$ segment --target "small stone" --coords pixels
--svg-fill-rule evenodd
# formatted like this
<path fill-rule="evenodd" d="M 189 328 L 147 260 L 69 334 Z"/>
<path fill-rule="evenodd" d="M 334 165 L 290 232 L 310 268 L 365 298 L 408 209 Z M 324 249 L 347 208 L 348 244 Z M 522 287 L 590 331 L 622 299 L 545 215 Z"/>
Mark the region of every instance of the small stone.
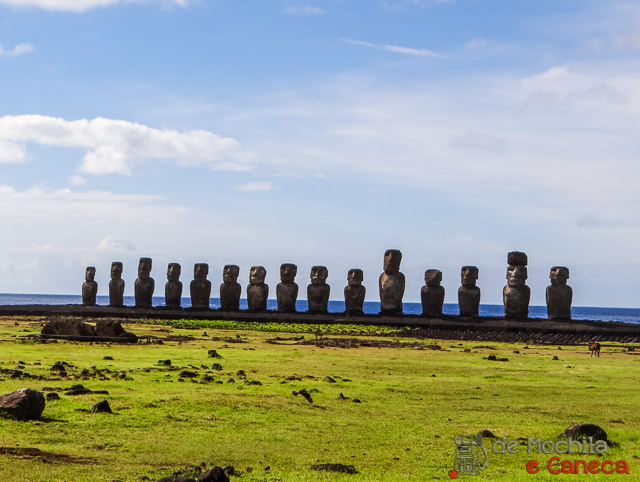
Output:
<path fill-rule="evenodd" d="M 92 408 L 92 413 L 113 413 L 111 408 L 107 400 L 102 400 L 94 405 Z"/>
<path fill-rule="evenodd" d="M 55 401 L 60 399 L 60 396 L 55 392 L 50 392 L 46 394 L 46 401 Z"/>

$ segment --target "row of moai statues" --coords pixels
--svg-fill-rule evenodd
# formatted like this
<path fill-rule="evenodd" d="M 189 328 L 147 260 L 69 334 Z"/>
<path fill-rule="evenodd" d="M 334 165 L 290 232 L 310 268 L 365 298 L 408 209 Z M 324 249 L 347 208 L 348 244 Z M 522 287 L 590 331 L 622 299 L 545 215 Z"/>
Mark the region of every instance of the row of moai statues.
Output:
<path fill-rule="evenodd" d="M 527 318 L 530 298 L 530 288 L 526 285 L 528 260 L 525 253 L 515 251 L 508 254 L 507 283 L 503 290 L 503 297 L 505 318 Z M 405 275 L 399 271 L 402 257 L 400 250 L 390 249 L 385 252 L 383 270 L 379 278 L 380 313 L 384 315 L 402 315 L 402 301 L 405 290 Z M 546 298 L 549 320 L 567 320 L 571 318 L 572 289 L 567 285 L 569 270 L 565 267 L 553 266 L 550 273 L 551 285 L 546 288 Z M 481 296 L 480 288 L 476 286 L 479 270 L 474 266 L 463 266 L 461 270 L 461 285 L 458 290 L 458 303 L 461 317 L 478 316 Z M 445 290 L 442 284 L 442 271 L 429 268 L 425 273 L 425 285 L 421 288 L 422 315 L 433 317 L 441 315 L 445 297 Z M 283 312 L 295 312 L 299 286 L 295 282 L 298 267 L 294 264 L 286 263 L 280 266 L 280 282 L 276 288 L 277 310 Z M 327 313 L 330 289 L 327 283 L 328 271 L 325 266 L 313 266 L 310 275 L 311 282 L 307 288 L 308 311 L 314 313 Z M 265 281 L 267 272 L 263 266 L 253 266 L 250 271 L 250 280 L 247 290 L 248 309 L 252 312 L 266 311 L 269 288 Z M 362 314 L 366 291 L 363 285 L 363 271 L 359 269 L 350 269 L 347 276 L 347 285 L 344 289 L 345 313 L 354 315 Z M 226 265 L 223 270 L 223 282 L 220 286 L 220 309 L 225 310 L 239 310 L 241 287 L 237 280 L 241 269 L 236 265 Z M 197 309 L 209 309 L 212 283 L 207 279 L 210 267 L 205 263 L 195 263 L 194 268 L 194 278 L 190 284 L 191 306 Z M 140 258 L 137 278 L 134 285 L 135 306 L 139 308 L 151 308 L 155 282 L 150 276 L 152 265 L 152 258 Z M 169 308 L 180 308 L 183 288 L 180 281 L 181 267 L 179 263 L 169 263 L 165 288 L 165 305 Z M 109 289 L 110 306 L 123 307 L 124 282 L 122 278 L 123 263 L 112 262 Z M 83 304 L 91 306 L 96 304 L 97 286 L 94 267 L 87 267 L 82 292 Z"/>

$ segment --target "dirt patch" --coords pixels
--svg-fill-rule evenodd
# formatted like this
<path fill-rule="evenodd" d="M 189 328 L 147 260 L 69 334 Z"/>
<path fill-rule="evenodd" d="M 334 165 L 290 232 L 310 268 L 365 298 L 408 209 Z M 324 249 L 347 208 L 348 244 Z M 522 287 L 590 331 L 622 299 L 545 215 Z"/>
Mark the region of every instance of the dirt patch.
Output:
<path fill-rule="evenodd" d="M 65 454 L 56 454 L 42 451 L 36 448 L 4 447 L 0 447 L 0 455 L 6 455 L 24 459 L 37 459 L 47 463 L 64 463 L 87 464 L 95 463 L 94 459 L 83 457 L 76 457 Z"/>

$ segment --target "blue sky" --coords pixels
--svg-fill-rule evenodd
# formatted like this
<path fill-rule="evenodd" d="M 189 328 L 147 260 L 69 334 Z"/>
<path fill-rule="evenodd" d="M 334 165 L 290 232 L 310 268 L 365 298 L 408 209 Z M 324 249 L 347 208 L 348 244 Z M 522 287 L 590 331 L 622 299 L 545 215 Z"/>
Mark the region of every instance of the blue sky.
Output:
<path fill-rule="evenodd" d="M 501 303 L 508 250 L 527 251 L 533 304 L 543 304 L 550 266 L 569 266 L 575 306 L 638 306 L 636 275 L 640 270 L 638 160 L 640 149 L 640 5 L 633 1 L 333 0 L 317 1 L 289 0 L 0 0 L 0 219 L 2 223 L 0 293 L 79 293 L 86 265 L 96 265 L 100 294 L 106 294 L 110 261 L 124 261 L 127 293 L 131 295 L 139 256 L 152 256 L 160 295 L 168 261 L 183 264 L 183 281 L 189 281 L 194 262 L 209 262 L 213 285 L 219 285 L 224 263 L 241 265 L 241 284 L 246 285 L 251 265 L 265 265 L 268 285 L 276 287 L 280 262 L 298 263 L 298 285 L 306 286 L 311 265 L 327 265 L 333 300 L 341 298 L 348 268 L 363 268 L 369 301 L 377 301 L 377 281 L 385 248 L 401 248 L 407 284 L 406 301 L 417 301 L 426 268 L 442 269 L 447 302 L 455 302 L 461 265 L 478 265 L 484 303 Z"/>

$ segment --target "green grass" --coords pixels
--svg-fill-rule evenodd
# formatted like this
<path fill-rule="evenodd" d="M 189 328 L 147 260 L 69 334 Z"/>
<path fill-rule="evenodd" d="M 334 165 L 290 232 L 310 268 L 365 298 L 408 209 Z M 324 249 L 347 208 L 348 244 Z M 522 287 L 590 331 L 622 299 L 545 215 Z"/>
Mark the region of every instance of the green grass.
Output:
<path fill-rule="evenodd" d="M 570 423 L 597 423 L 620 445 L 610 449 L 609 459 L 628 461 L 632 480 L 640 474 L 640 426 L 639 395 L 640 358 L 618 346 L 604 346 L 601 358 L 590 358 L 586 347 L 543 347 L 490 343 L 495 349 L 473 347 L 489 343 L 422 340 L 425 345 L 441 344 L 443 351 L 408 348 L 321 348 L 311 345 L 273 345 L 264 340 L 299 330 L 312 340 L 317 326 L 210 322 L 198 327 L 182 320 L 163 326 L 132 324 L 127 329 L 144 336 L 190 335 L 193 340 L 161 344 L 127 346 L 65 342 L 42 344 L 24 340 L 26 334 L 40 332 L 41 319 L 0 319 L 0 368 L 14 368 L 22 360 L 28 373 L 49 377 L 51 364 L 61 359 L 76 366 L 65 380 L 17 380 L 0 375 L 0 394 L 20 388 L 66 387 L 78 382 L 94 390 L 109 390 L 109 395 L 62 396 L 60 401 L 48 402 L 41 421 L 22 422 L 0 419 L 0 446 L 38 449 L 87 459 L 87 464 L 64 464 L 0 455 L 0 481 L 134 481 L 143 475 L 155 480 L 189 464 L 232 465 L 243 473 L 238 481 L 360 481 L 448 480 L 455 458 L 454 434 L 472 434 L 485 429 L 510 440 L 528 436 L 554 440 Z M 526 447 L 514 455 L 489 453 L 489 467 L 478 477 L 460 476 L 459 480 L 611 480 L 617 475 L 550 475 L 545 468 L 533 476 L 524 471 L 526 462 L 535 458 L 543 467 L 553 454 L 526 454 Z M 392 337 L 392 328 L 332 325 L 323 328 L 324 337 L 373 334 L 382 339 L 417 341 Z M 219 383 L 178 382 L 179 371 L 157 365 L 160 359 L 171 359 L 174 366 L 213 376 Z M 329 474 L 308 470 L 316 463 L 352 463 L 360 473 L 355 475 Z M 72 376 L 92 367 L 112 370 L 107 379 L 77 380 Z M 80 412 L 106 397 L 116 415 Z M 313 406 L 290 392 L 301 388 L 315 389 Z M 259 380 L 263 386 L 246 385 L 235 373 L 244 369 L 248 380 Z M 485 360 L 489 354 L 509 358 L 508 363 Z M 239 337 L 246 343 L 232 343 L 210 339 Z M 200 368 L 218 362 L 223 366 L 222 372 Z M 222 359 L 207 358 L 209 349 L 217 349 Z M 574 455 L 565 458 L 595 460 L 599 457 Z M 302 381 L 285 381 L 291 375 L 299 376 Z M 114 377 L 125 370 L 129 380 Z M 327 383 L 323 377 L 332 376 L 338 383 Z M 338 400 L 339 392 L 351 399 Z"/>

